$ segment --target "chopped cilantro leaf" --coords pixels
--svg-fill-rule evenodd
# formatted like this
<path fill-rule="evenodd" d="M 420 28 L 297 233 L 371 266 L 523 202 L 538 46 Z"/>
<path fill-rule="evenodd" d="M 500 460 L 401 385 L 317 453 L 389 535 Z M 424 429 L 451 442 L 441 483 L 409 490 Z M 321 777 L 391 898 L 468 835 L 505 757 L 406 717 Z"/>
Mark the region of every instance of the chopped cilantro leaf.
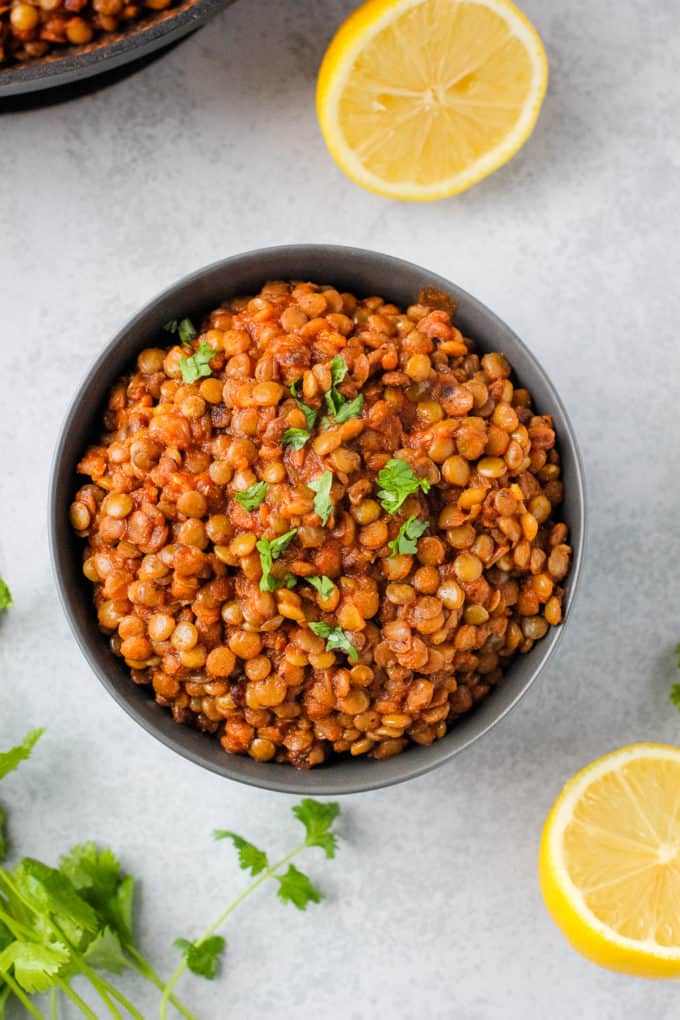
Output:
<path fill-rule="evenodd" d="M 420 489 L 426 493 L 430 490 L 430 482 L 426 479 L 417 477 L 408 463 L 404 460 L 393 458 L 388 461 L 377 476 L 377 482 L 380 487 L 378 494 L 382 507 L 392 515 L 396 513 L 408 496 L 416 492 Z"/>
<path fill-rule="evenodd" d="M 351 643 L 342 629 L 338 626 L 334 626 L 322 621 L 310 621 L 309 626 L 313 633 L 326 639 L 326 650 L 330 651 L 337 649 L 345 652 L 353 663 L 358 661 L 358 653 L 355 647 Z"/>
<path fill-rule="evenodd" d="M 308 482 L 308 485 L 316 494 L 314 501 L 314 510 L 321 519 L 323 525 L 325 527 L 333 511 L 334 507 L 330 494 L 334 476 L 332 471 L 326 470 L 319 477 Z"/>
<path fill-rule="evenodd" d="M 210 360 L 215 356 L 216 352 L 207 342 L 203 341 L 192 356 L 182 357 L 180 360 L 180 367 L 183 381 L 188 384 L 194 383 L 201 378 L 211 376 Z"/>
<path fill-rule="evenodd" d="M 329 598 L 335 589 L 335 584 L 329 577 L 313 575 L 304 578 L 305 581 L 313 586 L 321 594 L 321 598 L 325 600 Z"/>
<path fill-rule="evenodd" d="M 279 884 L 278 896 L 284 903 L 291 902 L 298 910 L 305 910 L 309 902 L 320 903 L 324 895 L 312 884 L 307 876 L 290 863 L 287 871 L 282 875 L 274 875 Z"/>
<path fill-rule="evenodd" d="M 265 538 L 258 540 L 256 547 L 260 555 L 260 561 L 262 569 L 262 577 L 260 581 L 260 590 L 272 592 L 281 586 L 292 587 L 291 578 L 295 584 L 294 574 L 287 574 L 283 583 L 271 574 L 271 570 L 273 563 L 286 549 L 297 533 L 297 527 L 271 541 Z"/>
<path fill-rule="evenodd" d="M 235 495 L 235 500 L 248 511 L 252 511 L 261 505 L 265 498 L 267 489 L 267 484 L 264 480 L 255 483 L 243 491 L 240 492 Z"/>
<path fill-rule="evenodd" d="M 310 432 L 306 430 L 295 428 L 287 428 L 283 435 L 282 444 L 284 447 L 289 446 L 294 450 L 301 450 L 310 438 Z"/>
<path fill-rule="evenodd" d="M 417 539 L 422 536 L 429 526 L 428 522 L 419 520 L 415 515 L 411 515 L 408 519 L 401 527 L 396 538 L 389 543 L 390 548 L 393 556 L 401 554 L 413 554 L 417 552 Z"/>

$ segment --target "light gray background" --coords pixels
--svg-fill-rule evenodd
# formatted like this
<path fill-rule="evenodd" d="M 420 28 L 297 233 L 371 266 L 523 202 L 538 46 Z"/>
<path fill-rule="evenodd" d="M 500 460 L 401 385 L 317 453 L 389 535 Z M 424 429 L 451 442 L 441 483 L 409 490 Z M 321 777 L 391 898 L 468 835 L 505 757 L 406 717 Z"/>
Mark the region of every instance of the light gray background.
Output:
<path fill-rule="evenodd" d="M 630 1020 L 677 1017 L 677 988 L 600 972 L 571 951 L 545 913 L 537 884 L 536 857 L 542 822 L 563 781 L 588 760 L 633 740 L 679 741 L 680 718 L 667 697 L 675 672 L 671 646 L 680 638 L 677 588 L 680 248 L 678 237 L 679 27 L 675 5 L 633 0 L 523 4 L 545 39 L 552 73 L 548 95 L 534 137 L 509 165 L 463 196 L 431 205 L 398 204 L 361 191 L 342 176 L 323 147 L 314 116 L 314 80 L 323 49 L 352 0 L 243 0 L 173 52 L 125 82 L 78 102 L 0 119 L 1 456 L 0 564 L 17 602 L 0 627 L 0 747 L 10 744 L 32 725 L 49 727 L 34 760 L 1 786 L 18 847 L 51 860 L 69 844 L 90 837 L 112 845 L 142 881 L 141 942 L 165 973 L 174 965 L 173 938 L 197 933 L 244 883 L 227 848 L 210 841 L 215 826 L 235 828 L 268 847 L 284 849 L 296 835 L 288 798 L 242 787 L 197 770 L 135 727 L 99 686 L 77 650 L 55 596 L 44 529 L 49 456 L 68 402 L 87 365 L 110 336 L 147 298 L 182 274 L 219 257 L 255 246 L 298 241 L 355 243 L 414 260 L 456 280 L 504 317 L 535 351 L 561 391 L 580 438 L 589 479 L 590 543 L 582 589 L 558 655 L 519 708 L 488 737 L 438 772 L 404 786 L 343 800 L 343 849 L 334 863 L 311 851 L 306 865 L 328 896 L 326 904 L 300 915 L 264 889 L 233 919 L 225 974 L 212 986 L 190 977 L 180 989 L 203 1018 L 369 1020 L 375 1017 L 474 1020 Z M 146 1017 L 156 1017 L 156 998 L 131 983 Z"/>

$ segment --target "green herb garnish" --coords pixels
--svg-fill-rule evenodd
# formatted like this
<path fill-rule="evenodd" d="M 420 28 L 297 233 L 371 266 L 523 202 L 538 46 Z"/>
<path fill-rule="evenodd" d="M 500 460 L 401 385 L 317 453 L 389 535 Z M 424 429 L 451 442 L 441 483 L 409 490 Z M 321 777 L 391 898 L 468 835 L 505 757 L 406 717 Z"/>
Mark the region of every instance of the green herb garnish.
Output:
<path fill-rule="evenodd" d="M 278 896 L 283 903 L 291 902 L 297 909 L 305 910 L 309 902 L 320 903 L 324 895 L 312 884 L 307 875 L 297 869 L 294 864 L 290 864 L 287 871 L 281 875 L 274 876 L 279 884 Z"/>
<path fill-rule="evenodd" d="M 335 420 L 335 424 L 342 424 L 351 418 L 360 416 L 364 402 L 364 398 L 362 394 L 348 401 L 338 389 L 338 384 L 344 380 L 348 370 L 345 361 L 340 357 L 335 357 L 331 363 L 331 374 L 332 384 L 331 389 L 324 394 L 324 398 L 329 414 Z M 330 417 L 323 417 L 321 424 L 322 428 L 327 429 L 332 423 Z"/>
<path fill-rule="evenodd" d="M 0 752 L 0 780 L 17 768 L 21 763 L 29 758 L 35 745 L 43 733 L 44 729 L 36 729 L 27 734 L 22 743 L 5 752 Z M 0 864 L 5 858 L 7 849 L 5 829 L 6 816 L 4 811 L 0 805 Z"/>
<path fill-rule="evenodd" d="M 314 886 L 307 875 L 290 862 L 308 848 L 317 847 L 323 849 L 327 858 L 333 858 L 336 850 L 336 837 L 331 828 L 340 811 L 338 803 L 323 803 L 307 798 L 292 809 L 305 828 L 305 838 L 301 843 L 275 863 L 270 864 L 267 853 L 231 831 L 219 830 L 214 833 L 216 839 L 230 839 L 237 849 L 240 868 L 251 873 L 254 881 L 229 904 L 220 916 L 200 938 L 194 940 L 180 939 L 174 944 L 182 950 L 182 959 L 165 987 L 160 1010 L 160 1020 L 166 1020 L 170 994 L 185 971 L 189 969 L 201 976 L 211 979 L 217 974 L 219 960 L 224 948 L 224 941 L 215 933 L 235 909 L 269 878 L 278 883 L 277 895 L 283 903 L 291 903 L 299 910 L 306 910 L 310 903 L 320 903 L 324 897 L 320 890 Z"/>
<path fill-rule="evenodd" d="M 230 839 L 237 849 L 240 868 L 250 872 L 253 879 L 200 938 L 179 938 L 175 943 L 182 956 L 170 980 L 166 982 L 136 948 L 133 932 L 133 877 L 124 874 L 118 861 L 110 849 L 98 849 L 93 842 L 77 845 L 62 858 L 58 869 L 28 857 L 10 871 L 0 865 L 0 1018 L 9 1000 L 16 999 L 24 1014 L 45 1020 L 42 1001 L 31 998 L 49 992 L 49 1016 L 59 1016 L 60 997 L 70 999 L 75 1009 L 90 1020 L 108 1017 L 122 1020 L 123 1013 L 135 1020 L 145 1020 L 142 1013 L 108 978 L 132 969 L 161 991 L 159 1020 L 167 1020 L 170 1004 L 187 1020 L 198 1020 L 194 1013 L 174 996 L 174 987 L 187 970 L 209 980 L 215 979 L 226 944 L 218 929 L 237 907 L 268 879 L 277 884 L 278 899 L 301 910 L 324 899 L 320 890 L 291 861 L 309 848 L 319 847 L 328 859 L 335 857 L 337 842 L 332 826 L 340 811 L 337 804 L 304 799 L 292 809 L 305 830 L 304 839 L 272 865 L 266 853 L 233 832 L 222 830 L 215 833 L 216 839 Z M 34 731 L 16 748 L 2 753 L 4 775 L 25 760 L 42 731 Z M 74 978 L 89 982 L 91 994 L 97 994 L 102 1002 L 92 1009 L 72 984 Z"/>
<path fill-rule="evenodd" d="M 334 475 L 332 471 L 326 470 L 321 476 L 308 482 L 308 487 L 312 489 L 316 494 L 313 505 L 315 511 L 321 519 L 324 527 L 327 523 L 334 509 L 334 506 L 330 497 L 331 489 Z"/>
<path fill-rule="evenodd" d="M 242 492 L 235 494 L 235 500 L 248 511 L 252 511 L 261 505 L 265 498 L 267 489 L 267 484 L 264 480 L 255 483 Z"/>
<path fill-rule="evenodd" d="M 392 458 L 388 461 L 377 476 L 377 481 L 380 487 L 378 494 L 382 506 L 389 514 L 394 515 L 399 509 L 408 496 L 416 492 L 420 489 L 426 493 L 430 490 L 430 482 L 426 479 L 417 477 L 408 463 L 404 460 Z"/>
<path fill-rule="evenodd" d="M 344 359 L 338 356 L 333 359 L 330 366 L 331 374 L 331 389 L 324 394 L 324 397 L 329 413 L 335 416 L 344 402 L 344 398 L 337 388 L 347 375 L 348 368 Z"/>
<path fill-rule="evenodd" d="M 312 575 L 304 578 L 304 580 L 313 586 L 321 595 L 322 599 L 326 600 L 329 598 L 335 589 L 335 584 L 329 577 L 325 576 Z"/>
<path fill-rule="evenodd" d="M 230 839 L 238 853 L 239 865 L 244 870 L 249 870 L 253 878 L 268 867 L 268 859 L 266 854 L 251 843 L 230 830 L 215 830 L 213 834 L 215 840 Z"/>
<path fill-rule="evenodd" d="M 171 320 L 163 326 L 164 330 L 172 334 L 178 334 L 180 341 L 183 346 L 189 346 L 194 339 L 198 336 L 198 332 L 192 322 L 189 318 L 184 318 L 180 320 L 175 319 Z"/>
<path fill-rule="evenodd" d="M 402 525 L 396 538 L 388 543 L 391 550 L 392 555 L 407 554 L 413 554 L 417 552 L 417 539 L 422 536 L 429 526 L 429 522 L 423 521 L 413 515 Z"/>
<path fill-rule="evenodd" d="M 5 752 L 0 752 L 0 780 L 8 774 L 16 769 L 21 763 L 29 758 L 33 749 L 37 742 L 44 732 L 44 729 L 35 729 L 27 734 L 22 743 Z"/>
<path fill-rule="evenodd" d="M 58 869 L 27 856 L 10 872 L 0 865 L 0 1008 L 13 995 L 24 1008 L 24 1014 L 43 1020 L 43 1014 L 29 997 L 46 992 L 51 996 L 51 1017 L 57 1016 L 56 994 L 61 993 L 70 1000 L 91 1020 L 104 1014 L 90 1010 L 70 983 L 76 976 L 88 980 L 101 999 L 107 1015 L 118 1018 L 122 1015 L 113 1005 L 114 999 L 134 1020 L 143 1020 L 142 1014 L 100 971 L 117 974 L 132 968 L 162 991 L 165 987 L 164 981 L 135 947 L 132 928 L 132 877 L 121 875 L 120 866 L 110 849 L 98 851 L 93 842 L 73 848 L 61 861 Z M 28 734 L 20 745 L 0 754 L 0 779 L 27 759 L 43 731 L 35 730 Z M 170 999 L 186 1020 L 196 1020 L 195 1016 L 170 993 Z M 5 852 L 4 832 L 0 832 L 0 862 Z M 0 831 L 5 813 L 0 808 Z"/>
<path fill-rule="evenodd" d="M 13 604 L 13 601 L 10 590 L 4 579 L 0 578 L 0 612 L 5 610 Z"/>
<path fill-rule="evenodd" d="M 173 945 L 182 950 L 184 960 L 189 970 L 196 975 L 211 980 L 215 978 L 219 970 L 220 960 L 227 943 L 223 937 L 213 935 L 199 942 L 192 942 L 183 938 L 176 939 Z"/>
<path fill-rule="evenodd" d="M 298 529 L 296 528 L 271 541 L 265 538 L 258 540 L 256 547 L 260 555 L 260 561 L 262 569 L 262 577 L 260 581 L 260 590 L 271 592 L 283 586 L 292 587 L 296 581 L 295 575 L 287 574 L 283 582 L 271 574 L 273 562 L 281 556 L 296 535 Z"/>
<path fill-rule="evenodd" d="M 295 400 L 297 407 L 302 411 L 305 416 L 307 427 L 307 429 L 311 431 L 315 424 L 318 412 L 317 410 L 306 404 L 298 398 L 297 391 L 297 382 L 300 380 L 296 380 L 290 387 L 290 391 Z"/>
<path fill-rule="evenodd" d="M 195 353 L 191 356 L 180 358 L 180 367 L 183 380 L 187 385 L 195 382 L 200 378 L 211 376 L 210 360 L 218 353 L 206 342 L 202 341 Z"/>
<path fill-rule="evenodd" d="M 301 450 L 310 438 L 310 432 L 304 429 L 292 428 L 287 428 L 283 434 L 282 443 L 283 447 L 289 446 L 294 450 Z"/>
<path fill-rule="evenodd" d="M 322 621 L 310 621 L 309 626 L 313 633 L 326 639 L 326 650 L 330 651 L 336 649 L 341 650 L 348 654 L 351 662 L 358 662 L 358 653 L 355 647 L 351 643 L 342 629 L 338 626 L 334 626 Z"/>
<path fill-rule="evenodd" d="M 339 805 L 335 802 L 323 803 L 308 799 L 304 799 L 301 803 L 293 807 L 293 812 L 306 829 L 306 846 L 318 846 L 324 849 L 325 856 L 330 859 L 334 858 L 337 847 L 337 837 L 331 830 L 333 823 L 338 816 L 340 811 Z"/>
<path fill-rule="evenodd" d="M 330 368 L 331 370 L 331 380 L 333 385 L 336 386 L 343 381 L 347 374 L 348 370 L 347 364 L 343 358 L 337 355 L 331 362 Z"/>
<path fill-rule="evenodd" d="M 178 332 L 179 338 L 183 346 L 189 346 L 193 340 L 197 338 L 198 332 L 189 318 L 184 318 L 179 322 Z"/>
<path fill-rule="evenodd" d="M 352 418 L 360 416 L 363 408 L 364 400 L 363 394 L 359 394 L 353 400 L 349 401 L 343 402 L 335 414 L 335 424 L 341 424 Z"/>

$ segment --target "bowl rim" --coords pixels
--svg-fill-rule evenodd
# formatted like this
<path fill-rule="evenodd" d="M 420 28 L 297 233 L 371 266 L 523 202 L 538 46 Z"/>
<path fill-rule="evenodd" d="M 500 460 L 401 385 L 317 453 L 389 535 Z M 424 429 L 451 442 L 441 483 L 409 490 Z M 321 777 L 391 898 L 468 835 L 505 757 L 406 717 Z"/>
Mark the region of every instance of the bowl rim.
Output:
<path fill-rule="evenodd" d="M 219 776 L 268 791 L 291 794 L 346 795 L 389 787 L 427 774 L 464 751 L 488 733 L 516 707 L 552 658 L 572 615 L 574 601 L 583 572 L 584 551 L 587 543 L 587 504 L 585 474 L 581 453 L 569 415 L 557 390 L 539 361 L 517 334 L 486 305 L 457 284 L 408 260 L 355 246 L 302 243 L 271 246 L 244 251 L 210 263 L 188 273 L 161 290 L 120 327 L 91 363 L 81 379 L 64 415 L 52 457 L 48 489 L 48 515 L 47 526 L 51 565 L 60 603 L 84 658 L 104 688 L 134 721 L 168 748 L 186 759 Z M 240 773 L 237 766 L 241 756 L 224 755 L 224 763 L 216 764 L 179 742 L 172 732 L 165 732 L 143 717 L 128 697 L 128 690 L 120 688 L 95 658 L 87 636 L 77 622 L 72 598 L 60 569 L 57 489 L 71 424 L 101 367 L 121 342 L 147 315 L 150 309 L 173 297 L 175 292 L 196 283 L 215 271 L 223 271 L 244 261 L 292 254 L 308 257 L 312 264 L 317 256 L 328 255 L 350 259 L 354 256 L 377 260 L 390 268 L 422 271 L 435 283 L 445 284 L 456 293 L 457 301 L 482 312 L 496 327 L 510 336 L 550 395 L 551 405 L 559 409 L 563 421 L 558 440 L 563 447 L 568 446 L 573 459 L 576 514 L 580 525 L 576 543 L 572 545 L 572 561 L 563 606 L 563 622 L 540 641 L 543 651 L 530 675 L 507 704 L 482 727 L 467 737 L 460 737 L 464 723 L 457 730 L 460 738 L 453 746 L 445 746 L 452 731 L 428 747 L 432 754 L 426 761 L 409 765 L 409 749 L 389 761 L 399 761 L 402 767 L 396 772 L 387 773 L 379 767 L 386 763 L 370 761 L 376 777 L 359 778 L 365 770 L 358 768 L 355 781 L 334 779 L 332 766 L 324 773 L 324 766 L 307 771 L 282 764 L 264 766 L 252 775 Z M 316 777 L 313 788 L 304 781 L 311 773 Z"/>

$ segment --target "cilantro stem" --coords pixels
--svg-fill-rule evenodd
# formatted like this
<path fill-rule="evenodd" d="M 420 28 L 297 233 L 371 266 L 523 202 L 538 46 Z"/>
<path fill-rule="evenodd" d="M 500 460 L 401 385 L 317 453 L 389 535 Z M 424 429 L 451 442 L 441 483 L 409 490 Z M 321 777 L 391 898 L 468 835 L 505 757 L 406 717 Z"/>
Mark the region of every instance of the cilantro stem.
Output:
<path fill-rule="evenodd" d="M 134 946 L 126 943 L 125 948 L 127 952 L 132 958 L 132 966 L 139 974 L 149 981 L 159 990 L 163 992 L 165 988 L 165 983 L 160 976 L 142 954 L 137 951 Z M 185 1005 L 172 994 L 169 998 L 170 1002 L 186 1020 L 198 1020 L 195 1014 L 190 1011 Z"/>
<path fill-rule="evenodd" d="M 120 1012 L 115 1005 L 111 1002 L 111 998 L 115 999 L 137 1020 L 144 1020 L 142 1015 L 127 998 L 105 979 L 96 974 L 89 966 L 80 954 L 74 948 L 73 953 L 74 960 L 82 972 L 90 981 L 109 1010 L 112 1016 L 118 1020 L 122 1020 Z"/>
<path fill-rule="evenodd" d="M 5 972 L 3 975 L 3 979 L 16 997 L 24 1006 L 28 1013 L 38 1020 L 46 1020 L 43 1014 L 33 1005 L 28 997 L 23 991 L 19 985 L 9 973 Z"/>
<path fill-rule="evenodd" d="M 57 977 L 55 980 L 57 985 L 67 997 L 71 999 L 78 1007 L 83 1014 L 90 1020 L 100 1020 L 97 1016 L 80 996 L 64 979 Z"/>
<path fill-rule="evenodd" d="M 49 1002 L 50 1020 L 59 1020 L 59 1015 L 57 995 L 57 988 L 51 988 L 49 996 Z"/>
<path fill-rule="evenodd" d="M 306 840 L 276 863 L 268 867 L 238 896 L 232 901 L 218 918 L 203 934 L 194 944 L 198 946 L 215 933 L 243 901 L 269 878 L 273 877 L 277 871 L 308 847 L 310 843 Z M 160 1005 L 159 1020 L 167 1020 L 167 1007 L 172 991 L 187 968 L 187 960 L 183 957 L 165 987 Z"/>
<path fill-rule="evenodd" d="M 6 886 L 32 913 L 44 918 L 51 929 L 64 944 L 70 946 L 73 961 L 81 972 L 88 978 L 100 996 L 115 1020 L 122 1020 L 121 1013 L 109 999 L 109 995 L 116 1000 L 137 1020 L 144 1020 L 143 1016 L 129 1000 L 112 985 L 94 972 L 48 912 L 41 912 L 25 897 L 5 869 L 0 866 L 0 878 Z M 13 918 L 7 918 L 6 922 L 12 931 L 16 931 L 21 927 L 34 940 L 34 934 L 23 926 L 17 926 Z M 70 986 L 66 985 L 62 990 L 67 994 Z M 90 1013 L 94 1020 L 98 1020 L 95 1014 Z M 0 916 L 4 921 L 3 911 L 0 910 Z"/>

